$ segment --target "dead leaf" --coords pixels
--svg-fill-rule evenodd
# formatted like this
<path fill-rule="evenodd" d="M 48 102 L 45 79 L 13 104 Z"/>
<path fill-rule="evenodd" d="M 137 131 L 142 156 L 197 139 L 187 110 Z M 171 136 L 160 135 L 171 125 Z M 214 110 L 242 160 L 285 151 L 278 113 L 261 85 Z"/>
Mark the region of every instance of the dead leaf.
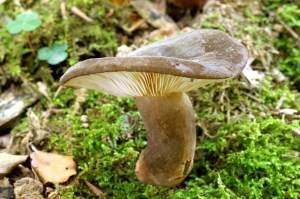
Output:
<path fill-rule="evenodd" d="M 73 160 L 73 156 L 65 156 L 57 154 L 38 151 L 36 152 L 35 152 L 30 155 L 31 159 L 31 163 L 33 170 L 38 176 L 45 185 L 47 182 L 56 183 L 61 183 L 66 182 L 69 178 L 71 176 L 76 174 L 76 164 Z"/>
<path fill-rule="evenodd" d="M 10 173 L 14 168 L 20 164 L 25 162 L 28 157 L 29 156 L 23 155 L 13 155 L 6 153 L 0 153 L 0 178 Z"/>
<path fill-rule="evenodd" d="M 242 74 L 246 79 L 252 87 L 259 87 L 260 85 L 261 80 L 265 79 L 264 78 L 264 74 L 258 71 L 252 69 L 251 65 L 254 60 L 254 58 L 249 58 L 249 59 L 246 66 L 242 72 Z"/>

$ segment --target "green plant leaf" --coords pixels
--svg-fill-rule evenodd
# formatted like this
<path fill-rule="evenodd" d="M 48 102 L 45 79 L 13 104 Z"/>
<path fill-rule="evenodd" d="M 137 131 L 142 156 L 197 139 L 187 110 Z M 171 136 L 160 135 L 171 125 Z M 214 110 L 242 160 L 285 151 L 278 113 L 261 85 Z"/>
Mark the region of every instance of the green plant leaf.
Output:
<path fill-rule="evenodd" d="M 58 64 L 65 60 L 68 56 L 68 54 L 64 51 L 67 50 L 68 46 L 67 44 L 63 44 L 53 43 L 55 44 L 51 47 L 44 47 L 39 49 L 38 52 L 38 59 L 41 60 L 46 60 L 49 64 L 54 65 Z"/>
<path fill-rule="evenodd" d="M 63 51 L 67 50 L 68 46 L 67 44 L 62 44 L 54 43 L 54 44 L 52 48 L 53 50 L 59 52 L 59 51 Z"/>
<path fill-rule="evenodd" d="M 38 52 L 38 59 L 41 60 L 45 60 L 49 59 L 52 53 L 52 50 L 50 48 L 46 47 L 43 47 L 39 49 Z"/>
<path fill-rule="evenodd" d="M 69 55 L 65 52 L 56 52 L 54 51 L 52 55 L 47 61 L 49 64 L 54 65 L 58 64 L 65 60 L 68 56 Z"/>
<path fill-rule="evenodd" d="M 16 20 L 14 20 L 9 23 L 8 23 L 6 27 L 10 34 L 16 34 L 22 31 L 32 31 L 36 29 L 41 25 L 41 21 L 38 14 L 33 12 L 23 13 L 17 15 Z"/>
<path fill-rule="evenodd" d="M 20 22 L 14 21 L 10 21 L 12 22 L 8 23 L 6 27 L 9 33 L 12 34 L 16 34 L 20 32 L 21 32 L 22 28 L 19 23 Z"/>

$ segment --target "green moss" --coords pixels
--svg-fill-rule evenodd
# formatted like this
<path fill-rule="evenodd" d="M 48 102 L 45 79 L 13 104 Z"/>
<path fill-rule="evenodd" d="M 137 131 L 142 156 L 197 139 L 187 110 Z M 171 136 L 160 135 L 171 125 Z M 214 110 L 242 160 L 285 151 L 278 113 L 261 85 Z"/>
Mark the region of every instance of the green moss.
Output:
<path fill-rule="evenodd" d="M 75 113 L 73 109 L 76 99 L 72 89 L 64 89 L 53 99 L 56 88 L 51 87 L 50 97 L 54 100 L 50 103 L 44 98 L 35 106 L 37 112 L 51 108 L 60 110 L 51 114 L 45 127 L 50 133 L 48 150 L 62 154 L 73 155 L 76 162 L 78 174 L 71 183 L 59 188 L 61 198 L 95 198 L 94 194 L 88 189 L 83 180 L 87 180 L 102 190 L 108 198 L 166 198 L 170 199 L 197 198 L 300 198 L 300 161 L 294 151 L 300 151 L 300 140 L 292 135 L 291 129 L 300 129 L 300 122 L 292 119 L 287 120 L 281 119 L 281 115 L 274 114 L 275 108 L 281 97 L 285 94 L 286 98 L 283 102 L 281 108 L 290 108 L 300 111 L 300 95 L 290 88 L 288 84 L 275 82 L 271 76 L 267 75 L 259 88 L 251 88 L 241 79 L 230 80 L 223 83 L 208 86 L 189 93 L 195 110 L 197 129 L 197 148 L 194 168 L 188 178 L 179 186 L 172 188 L 161 187 L 142 184 L 135 177 L 135 164 L 141 151 L 147 144 L 145 131 L 139 114 L 132 99 L 121 98 L 89 90 L 86 101 L 80 103 L 80 109 Z M 33 79 L 51 83 L 59 78 L 68 65 L 71 65 L 80 60 L 92 57 L 110 56 L 114 53 L 117 45 L 117 31 L 121 30 L 117 20 L 123 20 L 120 24 L 126 24 L 128 9 L 115 8 L 115 16 L 108 19 L 104 16 L 112 7 L 109 0 L 74 0 L 66 2 L 69 10 L 73 4 L 92 17 L 95 23 L 89 24 L 71 14 L 68 15 L 66 20 L 61 20 L 59 8 L 60 0 L 55 0 L 45 4 L 28 1 L 23 6 L 39 13 L 42 19 L 42 25 L 39 30 L 31 33 L 30 37 L 35 53 L 41 46 L 50 46 L 55 40 L 69 44 L 68 52 L 70 56 L 67 61 L 59 65 L 50 67 L 47 63 L 38 61 L 28 48 L 22 35 L 13 36 L 5 31 L 1 31 L 1 44 L 5 44 L 6 48 L 0 51 L 1 65 L 10 70 L 10 74 L 18 75 L 25 74 Z M 268 11 L 252 12 L 247 4 L 242 4 L 239 17 L 232 23 L 218 23 L 222 15 L 213 13 L 198 27 L 215 28 L 233 32 L 234 36 L 250 43 L 250 55 L 255 55 L 254 51 L 258 50 L 257 61 L 252 66 L 260 67 L 265 63 L 271 65 L 280 64 L 281 70 L 293 80 L 297 80 L 296 72 L 298 60 L 293 41 L 285 31 L 277 40 L 263 31 L 272 22 L 268 16 Z M 275 12 L 291 27 L 297 30 L 294 22 L 296 18 L 294 6 L 290 7 L 286 5 L 283 10 L 288 12 Z M 13 18 L 22 11 L 9 0 L 0 5 L 0 11 L 6 11 L 7 16 Z M 270 0 L 264 1 L 267 9 L 274 10 L 284 3 L 292 1 L 281 1 Z M 270 58 L 270 54 L 266 54 L 274 43 L 282 54 Z M 26 118 L 14 130 L 14 132 L 22 131 L 29 126 Z M 83 121 L 81 115 L 87 115 L 87 121 Z M 5 26 L 4 22 L 0 20 L 0 25 Z"/>
<path fill-rule="evenodd" d="M 62 120 L 70 126 L 66 129 L 63 125 L 64 133 L 52 134 L 50 138 L 51 149 L 64 153 L 73 155 L 78 165 L 78 173 L 84 172 L 81 178 L 87 180 L 100 188 L 107 196 L 117 198 L 230 198 L 300 198 L 300 188 L 297 182 L 300 176 L 300 165 L 292 151 L 300 151 L 300 140 L 292 136 L 291 129 L 300 127 L 299 120 L 289 123 L 283 120 L 274 118 L 270 115 L 263 118 L 258 116 L 254 119 L 249 119 L 248 114 L 240 114 L 238 119 L 226 122 L 226 115 L 222 110 L 212 111 L 216 106 L 212 99 L 217 99 L 220 91 L 227 87 L 227 92 L 232 100 L 240 99 L 249 100 L 249 105 L 257 102 L 250 99 L 245 99 L 238 88 L 228 87 L 228 85 L 238 85 L 239 81 L 230 81 L 226 84 L 218 84 L 213 91 L 211 86 L 201 90 L 201 99 L 195 105 L 196 113 L 200 121 L 212 122 L 213 127 L 208 127 L 210 134 L 212 130 L 216 131 L 214 139 L 201 134 L 198 135 L 197 153 L 202 154 L 201 158 L 195 161 L 195 166 L 187 180 L 181 185 L 173 189 L 141 184 L 135 177 L 134 169 L 139 153 L 146 145 L 145 131 L 141 123 L 141 119 L 131 99 L 119 98 L 93 91 L 88 91 L 88 99 L 82 105 L 82 112 L 74 116 L 70 111 L 65 119 L 57 116 L 53 117 L 53 125 L 57 125 L 57 120 Z M 88 190 L 81 179 L 76 186 L 61 189 L 62 198 L 67 198 L 72 194 L 77 197 L 90 198 L 94 195 Z M 264 95 L 271 90 L 281 93 L 287 89 L 271 88 L 271 84 L 266 83 L 261 91 Z M 267 93 L 266 99 L 261 98 L 262 102 L 268 98 L 270 107 L 280 98 L 280 94 L 275 96 Z M 88 114 L 88 128 L 83 127 L 80 118 L 80 114 Z M 287 93 L 290 99 L 283 105 L 288 106 L 292 105 L 293 97 L 292 93 Z M 199 105 L 213 103 L 208 107 L 198 109 Z M 195 93 L 191 93 L 195 101 Z M 237 102 L 229 102 L 233 105 Z"/>
<path fill-rule="evenodd" d="M 107 56 L 113 56 L 116 50 L 117 44 L 117 36 L 115 32 L 120 29 L 118 25 L 114 23 L 114 16 L 108 20 L 104 20 L 106 11 L 107 12 L 115 7 L 107 0 L 95 0 L 87 2 L 83 1 L 67 1 L 67 9 L 70 10 L 72 6 L 76 6 L 89 15 L 95 21 L 92 23 L 88 23 L 70 12 L 65 19 L 62 19 L 60 9 L 61 0 L 55 0 L 44 3 L 28 2 L 28 4 L 22 3 L 23 6 L 39 14 L 42 24 L 38 29 L 27 33 L 22 33 L 15 35 L 10 35 L 4 27 L 0 34 L 0 45 L 7 47 L 0 50 L 0 60 L 7 75 L 11 75 L 19 77 L 21 74 L 25 75 L 29 75 L 36 80 L 41 80 L 50 84 L 61 76 L 68 65 L 72 65 L 82 59 Z M 38 60 L 36 56 L 39 48 L 46 46 L 52 46 L 56 41 L 60 43 L 65 43 L 69 45 L 68 52 L 69 56 L 66 62 L 53 66 Z M 0 5 L 1 17 L 14 19 L 18 14 L 23 13 L 18 6 L 15 6 L 12 1 L 7 1 Z M 8 23 L 2 20 L 0 26 L 5 27 Z"/>
<path fill-rule="evenodd" d="M 300 61 L 299 46 L 298 48 L 299 43 L 298 39 L 290 32 L 294 32 L 294 34 L 299 35 L 300 31 L 300 10 L 299 12 L 300 5 L 299 1 L 286 1 L 286 3 L 280 2 L 281 1 L 276 2 L 269 0 L 265 2 L 266 7 L 275 14 L 277 23 L 287 27 L 286 29 L 284 26 L 282 31 L 281 31 L 279 36 L 275 38 L 275 45 L 278 50 L 280 54 L 279 60 L 276 60 L 279 65 L 280 70 L 288 77 L 289 77 L 293 85 L 299 90 L 300 88 L 300 76 L 299 78 L 300 70 Z M 288 27 L 291 30 L 287 30 Z"/>

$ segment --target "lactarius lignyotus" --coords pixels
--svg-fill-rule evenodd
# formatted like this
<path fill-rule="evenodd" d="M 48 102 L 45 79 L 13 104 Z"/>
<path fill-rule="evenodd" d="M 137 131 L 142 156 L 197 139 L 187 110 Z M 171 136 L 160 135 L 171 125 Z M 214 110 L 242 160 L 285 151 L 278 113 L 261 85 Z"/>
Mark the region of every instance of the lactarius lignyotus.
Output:
<path fill-rule="evenodd" d="M 225 33 L 217 30 L 202 29 L 193 31 L 150 44 L 130 53 L 125 57 L 110 57 L 89 59 L 78 63 L 67 70 L 60 80 L 61 84 L 65 86 L 88 88 L 106 92 L 116 96 L 133 97 L 139 111 L 140 111 L 147 134 L 148 145 L 141 153 L 136 165 L 136 174 L 138 179 L 144 183 L 167 186 L 176 186 L 186 178 L 192 169 L 196 140 L 196 134 L 193 108 L 189 99 L 185 92 L 199 88 L 211 83 L 223 81 L 237 76 L 244 68 L 248 60 L 247 51 L 243 45 Z"/>

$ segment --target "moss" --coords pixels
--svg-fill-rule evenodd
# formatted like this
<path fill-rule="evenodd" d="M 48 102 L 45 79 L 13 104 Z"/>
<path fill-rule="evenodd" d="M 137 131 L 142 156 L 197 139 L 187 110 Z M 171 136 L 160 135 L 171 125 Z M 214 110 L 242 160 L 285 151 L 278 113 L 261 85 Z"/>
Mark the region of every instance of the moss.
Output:
<path fill-rule="evenodd" d="M 108 198 L 166 198 L 170 199 L 195 198 L 300 198 L 300 165 L 299 158 L 294 151 L 300 151 L 300 141 L 292 135 L 291 129 L 300 129 L 300 122 L 292 118 L 281 119 L 282 115 L 274 114 L 275 108 L 281 97 L 285 94 L 286 98 L 283 102 L 281 108 L 290 108 L 300 111 L 300 94 L 290 88 L 289 82 L 277 83 L 271 76 L 267 75 L 259 88 L 251 88 L 241 79 L 236 79 L 203 88 L 189 93 L 195 110 L 197 129 L 197 147 L 195 165 L 189 177 L 179 186 L 172 188 L 160 187 L 142 184 L 136 179 L 134 170 L 137 159 L 141 151 L 147 144 L 145 131 L 139 114 L 132 99 L 120 98 L 93 91 L 88 91 L 85 102 L 80 102 L 80 108 L 76 113 L 73 109 L 77 99 L 72 89 L 63 89 L 55 99 L 55 85 L 50 87 L 50 96 L 54 100 L 50 103 L 45 99 L 41 99 L 35 107 L 37 112 L 51 108 L 60 110 L 51 114 L 44 126 L 51 132 L 48 144 L 48 150 L 64 154 L 73 155 L 78 165 L 77 170 L 79 174 L 68 185 L 60 185 L 59 190 L 61 198 L 95 198 L 94 194 L 87 188 L 83 180 L 87 180 L 101 189 Z M 29 33 L 35 51 L 43 46 L 47 46 L 58 40 L 70 44 L 68 61 L 56 66 L 50 66 L 46 63 L 37 61 L 36 57 L 30 52 L 22 35 L 13 36 L 4 31 L 1 32 L 1 40 L 7 47 L 0 52 L 1 65 L 10 69 L 12 75 L 25 74 L 35 81 L 42 80 L 50 85 L 59 78 L 67 66 L 86 58 L 113 55 L 119 38 L 116 33 L 122 29 L 117 23 L 120 18 L 123 25 L 131 9 L 114 8 L 108 0 L 74 0 L 66 2 L 69 10 L 74 4 L 90 15 L 96 23 L 89 24 L 69 13 L 66 20 L 60 19 L 59 0 L 53 0 L 43 5 L 34 1 L 26 1 L 23 7 L 40 13 L 43 23 L 39 30 Z M 204 17 L 204 21 L 195 27 L 216 28 L 227 31 L 246 43 L 250 53 L 257 61 L 253 63 L 253 67 L 275 66 L 280 63 L 282 71 L 297 62 L 297 54 L 286 53 L 282 56 L 272 56 L 275 47 L 283 51 L 293 46 L 293 40 L 288 39 L 286 33 L 277 39 L 274 35 L 269 36 L 263 30 L 274 22 L 268 16 L 268 10 L 276 9 L 288 1 L 265 0 L 266 8 L 251 1 L 251 7 L 246 0 L 232 6 L 240 12 L 235 12 L 237 18 L 228 20 L 231 15 L 216 14 L 212 11 Z M 12 18 L 22 11 L 9 0 L 0 5 L 0 11 L 7 10 L 5 14 Z M 13 131 L 22 131 L 28 127 L 28 121 L 24 119 Z M 278 11 L 282 19 L 293 21 L 289 16 L 294 16 L 294 11 L 284 7 L 293 14 L 287 15 Z M 113 18 L 107 19 L 104 14 L 112 8 L 116 10 Z M 226 1 L 222 6 L 229 10 L 232 3 Z M 293 71 L 285 72 L 291 79 L 295 77 Z M 82 120 L 82 115 L 87 115 L 87 121 Z M 6 25 L 1 21 L 1 26 Z"/>
<path fill-rule="evenodd" d="M 67 6 L 68 14 L 65 20 L 62 19 L 60 12 L 60 0 L 55 0 L 44 3 L 31 2 L 22 2 L 22 6 L 26 7 L 31 10 L 38 13 L 42 21 L 42 25 L 37 30 L 25 33 L 21 33 L 16 35 L 10 35 L 4 28 L 1 32 L 1 45 L 7 47 L 0 51 L 0 59 L 6 75 L 12 75 L 18 77 L 22 74 L 23 75 L 31 76 L 35 81 L 42 80 L 43 82 L 51 84 L 60 77 L 66 68 L 66 65 L 72 65 L 82 59 L 94 57 L 113 56 L 116 50 L 118 38 L 115 33 L 119 28 L 118 24 L 114 24 L 114 16 L 108 20 L 103 20 L 105 13 L 115 7 L 107 0 L 95 0 L 87 2 L 83 1 L 67 1 Z M 67 61 L 55 66 L 51 66 L 43 61 L 38 61 L 36 55 L 39 48 L 46 46 L 50 46 L 55 42 L 67 43 L 69 47 L 68 51 L 69 55 Z M 0 5 L 1 17 L 14 19 L 16 15 L 23 12 L 19 7 L 14 5 L 12 1 L 7 1 Z M 84 12 L 89 14 L 93 19 L 95 23 L 88 23 L 71 13 L 70 10 L 72 6 L 77 6 Z M 5 27 L 6 25 L 4 20 L 0 22 L 0 26 Z M 49 73 L 51 74 L 49 78 Z"/>
<path fill-rule="evenodd" d="M 242 89 L 232 87 L 240 84 L 237 80 L 232 80 L 225 84 L 220 84 L 203 89 L 191 94 L 193 100 L 197 100 L 195 107 L 199 122 L 213 122 L 207 127 L 210 133 L 216 130 L 215 137 L 208 137 L 203 133 L 198 134 L 197 154 L 202 154 L 201 158 L 195 161 L 195 166 L 187 180 L 181 185 L 173 189 L 144 185 L 137 181 L 134 171 L 136 161 L 140 152 L 146 145 L 145 131 L 141 123 L 141 119 L 131 99 L 119 98 L 89 90 L 87 100 L 81 105 L 83 111 L 74 116 L 70 111 L 65 119 L 57 115 L 53 117 L 52 125 L 57 125 L 57 120 L 63 120 L 69 127 L 64 129 L 63 134 L 51 134 L 50 149 L 73 155 L 78 165 L 78 172 L 84 172 L 81 178 L 91 182 L 102 190 L 106 196 L 118 198 L 246 198 L 300 198 L 300 188 L 297 182 L 300 175 L 300 164 L 292 151 L 299 151 L 300 141 L 292 135 L 291 129 L 300 127 L 299 121 L 289 122 L 268 115 L 264 118 L 258 116 L 260 111 L 251 110 L 257 114 L 256 119 L 250 119 L 247 114 L 240 114 L 238 119 L 227 122 L 226 114 L 214 103 L 223 89 L 227 87 L 226 93 L 234 100 L 249 100 L 249 107 L 258 103 L 252 99 L 246 99 L 241 95 Z M 289 91 L 287 87 L 279 88 L 273 88 L 271 83 L 266 80 L 265 85 L 260 91 L 262 95 L 262 104 L 268 98 L 267 105 L 271 107 L 278 101 L 281 93 L 286 92 L 289 99 L 283 106 L 293 106 L 294 94 Z M 94 196 L 86 188 L 81 180 L 74 188 L 62 188 L 61 193 L 64 198 L 71 194 L 81 197 L 88 198 Z M 88 114 L 89 128 L 83 127 L 80 118 L 80 114 Z M 238 106 L 235 101 L 225 107 Z M 201 100 L 197 99 L 199 92 L 201 93 Z M 280 94 L 273 95 L 270 91 Z M 199 108 L 205 104 L 204 108 Z"/>

